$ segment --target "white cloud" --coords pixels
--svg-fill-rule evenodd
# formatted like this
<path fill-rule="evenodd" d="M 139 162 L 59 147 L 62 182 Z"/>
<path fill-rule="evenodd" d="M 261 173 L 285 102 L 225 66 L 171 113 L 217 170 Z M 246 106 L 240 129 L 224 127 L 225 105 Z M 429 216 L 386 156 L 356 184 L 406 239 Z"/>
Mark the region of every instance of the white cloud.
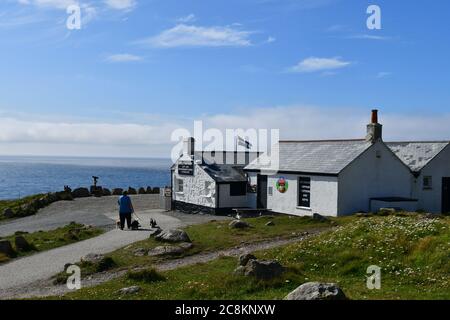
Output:
<path fill-rule="evenodd" d="M 174 129 L 185 128 L 192 133 L 193 119 L 175 119 L 171 116 L 159 115 L 136 115 L 135 119 L 122 113 L 120 119 L 128 119 L 121 122 L 92 122 L 84 120 L 59 120 L 53 116 L 47 118 L 43 116 L 26 118 L 22 116 L 4 115 L 0 114 L 0 154 L 33 154 L 99 156 L 156 156 L 169 157 L 171 150 L 175 143 L 169 140 Z M 370 119 L 370 108 L 329 108 L 299 105 L 263 108 L 247 108 L 243 110 L 237 110 L 232 114 L 219 114 L 195 118 L 203 121 L 204 130 L 217 127 L 225 136 L 225 129 L 280 129 L 280 138 L 297 140 L 365 138 L 366 126 Z M 408 113 L 393 113 L 380 110 L 380 120 L 384 127 L 385 141 L 420 140 L 450 140 L 450 113 L 444 114 L 412 115 Z"/>
<path fill-rule="evenodd" d="M 64 9 L 64 10 L 71 5 L 79 4 L 79 1 L 75 0 L 18 0 L 19 3 L 28 5 L 31 4 L 42 7 L 45 7 L 59 9 Z"/>
<path fill-rule="evenodd" d="M 296 65 L 288 69 L 290 72 L 301 73 L 305 73 L 325 71 L 340 69 L 349 66 L 352 62 L 344 61 L 339 57 L 331 58 L 326 58 L 310 57 L 300 62 Z"/>
<path fill-rule="evenodd" d="M 111 8 L 117 10 L 133 10 L 136 5 L 137 4 L 135 0 L 105 0 L 104 3 Z"/>
<path fill-rule="evenodd" d="M 105 60 L 108 62 L 114 63 L 129 62 L 136 62 L 141 61 L 144 59 L 141 57 L 136 55 L 125 53 L 121 53 L 123 54 L 114 54 L 107 56 Z"/>
<path fill-rule="evenodd" d="M 382 79 L 380 78 L 385 78 L 390 76 L 393 74 L 390 72 L 380 72 L 377 74 L 377 78 Z"/>
<path fill-rule="evenodd" d="M 196 20 L 196 16 L 193 14 L 189 14 L 189 15 L 182 17 L 178 18 L 177 21 L 177 22 L 182 23 L 186 23 L 195 22 Z"/>
<path fill-rule="evenodd" d="M 252 44 L 249 38 L 252 33 L 253 32 L 240 30 L 239 29 L 227 26 L 205 27 L 181 24 L 175 25 L 175 27 L 168 29 L 153 37 L 139 41 L 138 43 L 160 48 L 191 47 L 216 47 L 231 46 L 238 47 L 249 46 Z"/>
<path fill-rule="evenodd" d="M 271 36 L 269 36 L 266 41 L 266 43 L 271 43 L 276 41 L 276 38 Z"/>
<path fill-rule="evenodd" d="M 372 35 L 366 34 L 362 34 L 360 35 L 356 35 L 350 36 L 347 38 L 352 39 L 369 40 L 374 40 L 383 41 L 390 40 L 391 38 L 386 36 Z"/>

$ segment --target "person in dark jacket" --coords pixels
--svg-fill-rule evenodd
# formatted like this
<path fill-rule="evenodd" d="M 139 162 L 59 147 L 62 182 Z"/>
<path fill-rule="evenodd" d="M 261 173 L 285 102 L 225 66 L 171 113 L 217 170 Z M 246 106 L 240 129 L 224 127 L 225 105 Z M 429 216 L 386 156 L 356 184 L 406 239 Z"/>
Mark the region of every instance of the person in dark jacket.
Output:
<path fill-rule="evenodd" d="M 125 225 L 125 221 L 126 219 L 128 229 L 131 229 L 131 217 L 133 212 L 134 214 L 134 210 L 131 199 L 128 195 L 128 191 L 125 191 L 122 196 L 118 199 L 119 209 L 120 226 L 121 230 L 123 230 Z"/>

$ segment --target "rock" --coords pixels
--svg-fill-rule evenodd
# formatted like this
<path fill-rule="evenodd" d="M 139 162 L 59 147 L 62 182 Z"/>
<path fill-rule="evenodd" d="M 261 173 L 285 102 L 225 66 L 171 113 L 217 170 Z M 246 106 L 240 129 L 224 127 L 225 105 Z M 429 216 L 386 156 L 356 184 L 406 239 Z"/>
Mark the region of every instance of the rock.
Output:
<path fill-rule="evenodd" d="M 380 208 L 380 209 L 377 214 L 381 216 L 386 216 L 395 214 L 398 211 L 394 208 Z"/>
<path fill-rule="evenodd" d="M 160 192 L 160 188 L 158 187 L 154 187 L 152 190 L 152 194 L 159 194 Z"/>
<path fill-rule="evenodd" d="M 112 195 L 117 195 L 115 196 L 122 195 L 123 195 L 123 189 L 121 188 L 114 188 L 112 191 Z"/>
<path fill-rule="evenodd" d="M 57 199 L 57 201 L 71 201 L 73 200 L 73 197 L 71 192 L 62 191 L 60 192 L 56 192 L 55 195 Z M 51 203 L 53 202 L 50 202 L 46 204 L 44 203 L 40 200 L 38 200 L 41 204 L 41 208 L 42 208 Z M 52 201 L 55 202 L 57 202 L 56 201 Z"/>
<path fill-rule="evenodd" d="M 64 239 L 68 240 L 69 241 L 78 241 L 79 239 L 79 237 L 80 229 L 72 229 L 68 231 L 63 235 Z"/>
<path fill-rule="evenodd" d="M 145 256 L 147 254 L 147 250 L 143 248 L 136 248 L 138 249 L 134 250 L 134 252 L 133 252 L 135 256 Z"/>
<path fill-rule="evenodd" d="M 287 295 L 283 300 L 347 300 L 347 298 L 343 291 L 336 284 L 330 283 L 326 283 L 310 282 L 302 285 Z"/>
<path fill-rule="evenodd" d="M 232 220 L 234 221 L 230 222 L 229 226 L 232 228 L 238 229 L 242 229 L 249 228 L 250 226 L 247 222 L 240 220 Z"/>
<path fill-rule="evenodd" d="M 34 249 L 33 246 L 22 236 L 20 235 L 15 237 L 15 246 L 18 251 L 26 252 L 31 251 Z"/>
<path fill-rule="evenodd" d="M 12 218 L 14 215 L 14 213 L 12 209 L 8 208 L 6 208 L 3 213 L 3 216 L 6 218 Z"/>
<path fill-rule="evenodd" d="M 177 229 L 170 229 L 172 230 L 164 231 L 160 232 L 159 234 L 155 236 L 155 239 L 159 241 L 170 242 L 188 242 L 190 243 L 191 241 L 189 237 L 185 231 Z"/>
<path fill-rule="evenodd" d="M 139 286 L 133 286 L 131 287 L 123 288 L 118 291 L 120 294 L 124 294 L 128 295 L 130 294 L 134 294 L 138 293 L 141 289 Z"/>
<path fill-rule="evenodd" d="M 103 194 L 103 196 L 111 196 L 112 193 L 111 192 L 108 188 L 103 188 L 102 192 Z"/>
<path fill-rule="evenodd" d="M 102 197 L 103 195 L 103 187 L 99 186 L 91 186 L 90 188 L 90 192 L 92 196 L 98 197 Z"/>
<path fill-rule="evenodd" d="M 312 219 L 317 221 L 324 222 L 328 221 L 329 219 L 317 213 L 314 213 L 312 217 Z"/>
<path fill-rule="evenodd" d="M 438 219 L 443 219 L 444 217 L 444 215 L 440 214 L 427 213 L 422 217 L 425 219 L 429 219 L 433 220 Z"/>
<path fill-rule="evenodd" d="M 185 243 L 180 243 L 178 246 L 185 250 L 187 250 L 191 249 L 194 245 L 192 243 L 188 242 L 183 242 Z"/>
<path fill-rule="evenodd" d="M 137 193 L 136 189 L 135 189 L 131 187 L 129 187 L 128 192 L 129 195 L 136 195 Z"/>
<path fill-rule="evenodd" d="M 146 194 L 152 194 L 152 189 L 149 185 L 146 189 Z"/>
<path fill-rule="evenodd" d="M 273 221 L 270 221 L 265 224 L 267 226 L 274 226 L 275 225 Z"/>
<path fill-rule="evenodd" d="M 371 215 L 373 214 L 362 212 L 358 213 L 354 216 L 361 218 L 365 218 L 373 216 Z"/>
<path fill-rule="evenodd" d="M 16 215 L 20 217 L 30 216 L 36 214 L 38 210 L 33 203 L 28 203 L 30 204 L 25 204 L 20 207 L 17 211 Z"/>
<path fill-rule="evenodd" d="M 0 240 L 0 253 L 1 253 L 9 257 L 13 257 L 15 256 L 15 252 L 12 246 L 10 241 L 6 240 Z"/>
<path fill-rule="evenodd" d="M 147 255 L 151 256 L 178 255 L 183 253 L 188 250 L 194 246 L 190 243 L 183 243 L 177 246 L 159 246 L 149 251 Z"/>
<path fill-rule="evenodd" d="M 158 228 L 152 228 L 150 231 L 150 238 L 152 237 L 156 237 L 158 235 L 162 232 L 162 229 Z"/>
<path fill-rule="evenodd" d="M 239 265 L 242 266 L 246 266 L 250 260 L 256 260 L 257 258 L 252 254 L 244 254 L 240 256 L 239 257 Z"/>
<path fill-rule="evenodd" d="M 141 187 L 140 189 L 139 187 L 138 194 L 146 194 L 146 192 L 145 188 Z"/>
<path fill-rule="evenodd" d="M 284 268 L 280 263 L 276 261 L 254 260 L 250 260 L 245 268 L 246 269 L 244 275 L 247 276 L 252 276 L 258 279 L 269 280 L 280 276 L 284 272 Z"/>
<path fill-rule="evenodd" d="M 82 262 L 85 262 L 94 264 L 99 263 L 104 260 L 105 256 L 101 254 L 90 253 L 81 259 Z"/>
<path fill-rule="evenodd" d="M 91 195 L 89 189 L 85 188 L 78 188 L 74 190 L 73 189 L 72 194 L 73 198 L 83 198 L 90 197 Z"/>
<path fill-rule="evenodd" d="M 234 273 L 234 275 L 240 276 L 244 276 L 245 274 L 246 269 L 245 266 L 239 265 L 241 266 L 239 266 L 235 269 L 233 273 Z"/>

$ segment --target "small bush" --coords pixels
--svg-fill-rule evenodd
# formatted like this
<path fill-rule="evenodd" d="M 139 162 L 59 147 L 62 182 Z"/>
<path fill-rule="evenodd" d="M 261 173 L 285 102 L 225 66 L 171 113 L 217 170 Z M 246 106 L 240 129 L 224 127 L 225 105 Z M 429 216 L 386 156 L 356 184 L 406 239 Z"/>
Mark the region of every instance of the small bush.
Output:
<path fill-rule="evenodd" d="M 117 266 L 116 262 L 110 257 L 105 257 L 105 258 L 101 260 L 98 264 L 95 265 L 95 271 L 97 272 L 101 272 L 109 270 Z"/>
<path fill-rule="evenodd" d="M 154 269 L 144 269 L 146 270 L 136 271 L 129 271 L 126 275 L 127 278 L 131 280 L 142 282 L 149 283 L 166 280 L 165 277 L 160 274 Z"/>
<path fill-rule="evenodd" d="M 0 254 L 0 263 L 3 263 L 8 261 L 9 259 L 9 257 L 1 253 Z"/>
<path fill-rule="evenodd" d="M 16 236 L 25 235 L 30 233 L 23 231 L 22 231 L 17 231 L 13 234 Z"/>

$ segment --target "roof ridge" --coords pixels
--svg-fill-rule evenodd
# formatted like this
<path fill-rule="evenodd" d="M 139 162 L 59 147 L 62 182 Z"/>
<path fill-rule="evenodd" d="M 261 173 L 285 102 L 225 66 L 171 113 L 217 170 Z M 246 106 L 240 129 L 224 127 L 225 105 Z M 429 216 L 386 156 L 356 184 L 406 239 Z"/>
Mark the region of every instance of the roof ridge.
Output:
<path fill-rule="evenodd" d="M 437 140 L 435 141 L 386 141 L 384 142 L 388 144 L 391 143 L 444 143 L 449 144 L 450 142 L 449 140 Z"/>
<path fill-rule="evenodd" d="M 320 142 L 358 142 L 367 141 L 364 139 L 326 139 L 324 140 L 281 140 L 278 142 L 283 143 L 301 143 Z"/>

